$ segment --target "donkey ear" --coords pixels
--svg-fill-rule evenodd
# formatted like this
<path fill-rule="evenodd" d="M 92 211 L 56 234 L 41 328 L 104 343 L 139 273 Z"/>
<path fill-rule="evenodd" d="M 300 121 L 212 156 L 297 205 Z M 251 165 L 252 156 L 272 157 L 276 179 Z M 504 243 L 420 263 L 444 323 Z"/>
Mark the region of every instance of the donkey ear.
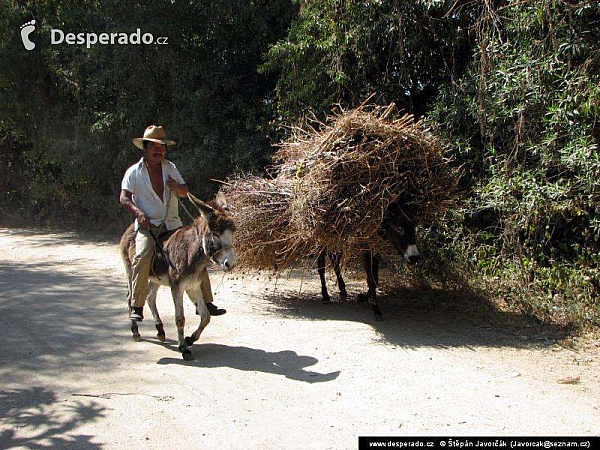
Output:
<path fill-rule="evenodd" d="M 214 209 L 210 206 L 199 199 L 192 194 L 188 192 L 188 197 L 191 202 L 197 207 L 201 214 L 205 219 L 207 219 L 214 214 Z"/>
<path fill-rule="evenodd" d="M 215 204 L 220 208 L 226 210 L 228 210 L 228 207 L 227 202 L 225 196 L 222 192 L 220 192 L 216 195 L 215 200 Z"/>

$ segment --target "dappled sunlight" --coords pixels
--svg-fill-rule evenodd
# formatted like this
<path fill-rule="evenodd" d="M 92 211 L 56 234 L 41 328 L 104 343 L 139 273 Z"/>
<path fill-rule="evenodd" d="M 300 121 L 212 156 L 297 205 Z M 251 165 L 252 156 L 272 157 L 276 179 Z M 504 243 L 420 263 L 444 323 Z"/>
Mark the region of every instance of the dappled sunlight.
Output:
<path fill-rule="evenodd" d="M 77 429 L 82 425 L 95 422 L 106 416 L 106 408 L 94 402 L 89 401 L 85 402 L 77 401 L 71 402 L 65 405 L 52 390 L 42 387 L 0 390 L 0 415 L 2 419 L 0 426 L 0 448 L 61 448 L 100 449 L 103 445 L 93 443 L 94 436 L 77 434 Z"/>

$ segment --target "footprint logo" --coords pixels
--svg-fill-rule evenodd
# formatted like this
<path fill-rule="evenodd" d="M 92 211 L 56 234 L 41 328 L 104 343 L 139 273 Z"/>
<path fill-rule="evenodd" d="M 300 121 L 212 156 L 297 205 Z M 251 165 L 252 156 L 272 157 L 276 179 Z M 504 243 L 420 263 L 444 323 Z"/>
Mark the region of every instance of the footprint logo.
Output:
<path fill-rule="evenodd" d="M 31 50 L 35 48 L 35 44 L 29 39 L 29 35 L 35 30 L 35 20 L 31 20 L 33 21 L 27 22 L 20 27 L 22 31 L 20 31 L 23 44 L 26 50 Z"/>

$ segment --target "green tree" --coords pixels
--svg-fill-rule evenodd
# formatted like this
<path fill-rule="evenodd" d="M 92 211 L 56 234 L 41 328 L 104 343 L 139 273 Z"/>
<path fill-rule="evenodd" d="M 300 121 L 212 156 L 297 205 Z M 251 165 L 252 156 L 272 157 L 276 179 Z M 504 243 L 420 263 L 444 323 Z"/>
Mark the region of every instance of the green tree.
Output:
<path fill-rule="evenodd" d="M 355 107 L 372 94 L 376 95 L 373 101 L 383 104 L 395 102 L 402 108 L 419 116 L 425 112 L 440 83 L 460 76 L 470 59 L 471 47 L 468 29 L 474 17 L 473 9 L 464 8 L 450 9 L 453 2 L 437 1 L 385 2 L 377 1 L 361 2 L 333 0 L 319 1 L 299 1 L 300 9 L 297 18 L 293 21 L 289 34 L 270 48 L 262 71 L 279 73 L 276 91 L 279 111 L 285 118 L 301 117 L 308 109 L 320 115 L 328 112 L 333 104 L 340 103 L 346 107 Z"/>

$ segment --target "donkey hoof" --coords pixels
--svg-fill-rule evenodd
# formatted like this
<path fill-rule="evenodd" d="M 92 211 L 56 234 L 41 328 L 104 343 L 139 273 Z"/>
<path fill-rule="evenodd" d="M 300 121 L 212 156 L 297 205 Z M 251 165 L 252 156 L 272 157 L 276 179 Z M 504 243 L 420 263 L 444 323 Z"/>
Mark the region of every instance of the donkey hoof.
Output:
<path fill-rule="evenodd" d="M 187 348 L 182 351 L 182 356 L 184 360 L 188 361 L 193 360 L 193 356 L 191 351 Z"/>
<path fill-rule="evenodd" d="M 166 340 L 164 328 L 162 323 L 157 323 L 156 322 L 155 327 L 157 331 L 157 338 L 162 342 L 164 342 Z"/>
<path fill-rule="evenodd" d="M 382 321 L 383 319 L 383 315 L 378 305 L 373 303 L 372 308 L 375 316 L 375 320 L 378 321 Z"/>
<path fill-rule="evenodd" d="M 141 341 L 141 338 L 137 324 L 137 322 L 132 320 L 130 329 L 132 333 L 134 342 L 138 342 Z"/>
<path fill-rule="evenodd" d="M 332 303 L 330 298 L 328 295 L 327 297 L 323 297 L 322 300 L 322 304 L 330 304 Z"/>
<path fill-rule="evenodd" d="M 192 346 L 195 341 L 190 337 L 185 337 L 185 342 L 187 346 Z"/>

